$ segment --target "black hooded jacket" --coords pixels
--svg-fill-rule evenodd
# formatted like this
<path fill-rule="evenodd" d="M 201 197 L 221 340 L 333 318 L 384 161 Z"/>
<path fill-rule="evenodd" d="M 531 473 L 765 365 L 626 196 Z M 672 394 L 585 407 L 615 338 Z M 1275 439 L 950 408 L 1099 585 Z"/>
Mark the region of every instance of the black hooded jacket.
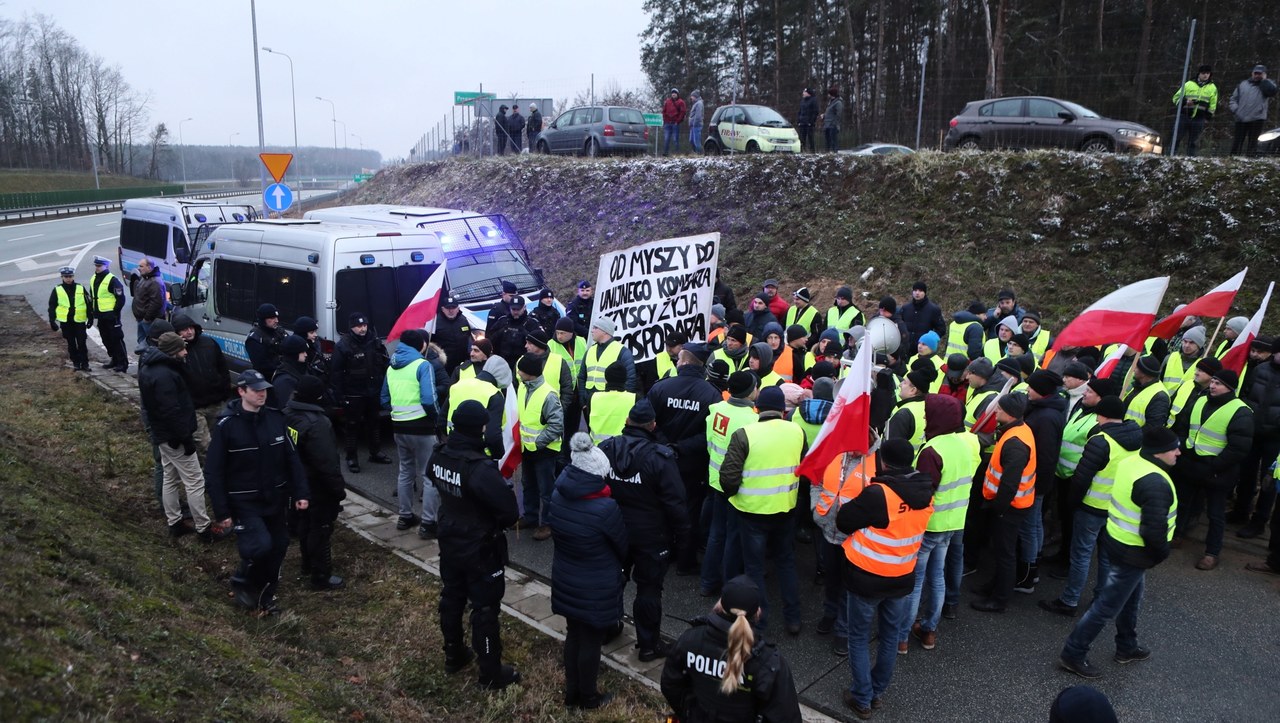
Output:
<path fill-rule="evenodd" d="M 330 365 L 330 383 L 334 397 L 339 400 L 345 396 L 370 398 L 376 400 L 380 394 L 383 382 L 390 360 L 385 344 L 371 330 L 361 337 L 349 332 L 343 334 L 335 346 Z"/>
<path fill-rule="evenodd" d="M 484 441 L 479 437 L 454 431 L 443 446 L 437 447 L 428 464 L 428 478 L 440 493 L 439 538 L 441 555 L 455 561 L 473 561 L 482 565 L 495 559 L 506 565 L 506 540 L 503 530 L 515 523 L 518 517 L 516 499 L 494 462 L 484 452 Z"/>
<path fill-rule="evenodd" d="M 598 446 L 610 460 L 613 472 L 605 478 L 621 510 L 631 545 L 644 548 L 665 549 L 673 543 L 677 549 L 687 549 L 689 528 L 683 483 L 675 463 L 675 455 L 670 448 L 657 442 L 654 434 L 640 427 L 626 425 L 621 435 L 608 438 Z"/>
<path fill-rule="evenodd" d="M 933 483 L 930 477 L 911 468 L 886 469 L 883 473 L 872 478 L 872 483 L 851 501 L 840 508 L 836 518 L 836 525 L 841 533 L 851 534 L 865 527 L 885 529 L 890 525 L 883 487 L 891 489 L 913 510 L 924 509 L 932 503 Z M 898 577 L 885 577 L 868 572 L 846 561 L 843 577 L 847 590 L 869 598 L 896 597 L 910 594 L 914 586 L 914 572 Z"/>
<path fill-rule="evenodd" d="M 288 402 L 284 411 L 287 425 L 296 435 L 297 452 L 305 471 L 313 503 L 335 505 L 346 498 L 345 483 L 339 464 L 338 446 L 334 444 L 333 428 L 323 408 L 314 404 L 300 402 L 295 399 Z"/>
<path fill-rule="evenodd" d="M 1046 490 L 1055 478 L 1057 464 L 1060 454 L 1062 438 L 1066 422 L 1067 408 L 1067 400 L 1055 394 L 1030 401 L 1023 421 L 1031 428 L 1036 445 L 1037 463 L 1037 490 Z"/>
<path fill-rule="evenodd" d="M 227 404 L 213 430 L 205 468 L 206 487 L 217 519 L 246 515 L 252 516 L 279 513 L 290 500 L 310 500 L 310 493 L 305 471 L 291 438 L 283 413 L 275 409 L 263 407 L 256 412 L 245 411 L 239 398 Z"/>
<path fill-rule="evenodd" d="M 147 346 L 141 358 L 138 379 L 141 400 L 149 426 L 151 441 L 154 445 L 168 444 L 172 447 L 178 446 L 192 438 L 196 429 L 195 408 L 183 374 L 183 362 L 170 356 L 154 346 Z"/>
<path fill-rule="evenodd" d="M 199 408 L 224 403 L 230 395 L 231 389 L 229 371 L 225 356 L 217 343 L 210 338 L 203 335 L 203 328 L 186 314 L 178 314 L 173 318 L 174 329 L 193 328 L 195 335 L 186 347 L 188 352 L 184 368 L 184 373 L 194 405 Z"/>
<path fill-rule="evenodd" d="M 658 429 L 677 452 L 677 464 L 685 481 L 705 479 L 708 471 L 709 459 L 706 440 L 706 421 L 710 412 L 710 406 L 724 399 L 713 385 L 703 378 L 704 367 L 693 365 L 677 366 L 675 376 L 660 380 L 648 391 L 647 398 L 655 410 Z"/>

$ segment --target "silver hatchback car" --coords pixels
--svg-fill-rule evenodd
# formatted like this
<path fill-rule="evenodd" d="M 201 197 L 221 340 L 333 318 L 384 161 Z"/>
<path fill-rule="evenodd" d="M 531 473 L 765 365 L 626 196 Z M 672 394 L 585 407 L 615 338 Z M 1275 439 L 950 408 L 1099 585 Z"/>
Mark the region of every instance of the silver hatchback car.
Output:
<path fill-rule="evenodd" d="M 577 154 L 592 156 L 618 153 L 627 154 L 642 154 L 648 149 L 649 131 L 642 112 L 634 108 L 619 106 L 583 106 L 564 111 L 537 136 L 534 143 L 534 152 L 549 154 Z"/>

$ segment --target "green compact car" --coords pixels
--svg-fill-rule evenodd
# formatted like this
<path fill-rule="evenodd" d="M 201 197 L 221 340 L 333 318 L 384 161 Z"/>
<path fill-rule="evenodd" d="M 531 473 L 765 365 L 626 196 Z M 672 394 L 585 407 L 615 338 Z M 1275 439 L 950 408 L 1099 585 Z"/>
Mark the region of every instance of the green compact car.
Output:
<path fill-rule="evenodd" d="M 738 104 L 718 107 L 711 118 L 709 130 L 703 147 L 706 154 L 719 154 L 725 152 L 779 152 L 800 153 L 800 142 L 797 131 L 784 117 L 771 108 L 759 105 Z"/>

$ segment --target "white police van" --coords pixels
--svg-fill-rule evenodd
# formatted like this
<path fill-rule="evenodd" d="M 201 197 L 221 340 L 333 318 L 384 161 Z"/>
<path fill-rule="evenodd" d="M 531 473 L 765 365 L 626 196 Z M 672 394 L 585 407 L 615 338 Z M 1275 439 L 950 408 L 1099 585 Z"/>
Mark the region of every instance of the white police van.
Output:
<path fill-rule="evenodd" d="M 455 209 L 382 205 L 345 206 L 308 211 L 303 218 L 428 232 L 437 238 L 447 260 L 446 287 L 476 327 L 483 329 L 491 306 L 501 298 L 501 281 L 511 281 L 527 300 L 530 309 L 537 305 L 537 294 L 545 285 L 541 270 L 530 266 L 525 248 L 512 226 L 502 214 L 483 214 Z M 562 315 L 565 309 L 557 300 L 555 304 Z"/>
<path fill-rule="evenodd" d="M 201 235 L 206 235 L 214 225 L 256 220 L 257 214 L 255 206 L 242 204 L 219 204 L 211 201 L 177 198 L 141 198 L 125 200 L 122 207 L 118 251 L 118 270 L 126 277 L 136 272 L 139 261 L 146 256 L 160 269 L 161 277 L 166 284 L 182 281 L 192 255 L 192 250 L 202 243 Z"/>
<path fill-rule="evenodd" d="M 385 336 L 426 280 L 442 263 L 444 254 L 437 235 L 413 229 L 394 229 L 297 219 L 274 219 L 216 225 L 196 251 L 182 283 L 172 289 L 175 315 L 183 312 L 203 327 L 204 333 L 220 345 L 232 366 L 240 370 L 249 366 L 243 343 L 255 320 L 258 307 L 265 302 L 277 306 L 283 328 L 290 328 L 299 316 L 316 318 L 322 350 L 329 354 L 340 334 L 348 330 L 347 318 L 355 310 L 365 313 L 378 336 Z"/>

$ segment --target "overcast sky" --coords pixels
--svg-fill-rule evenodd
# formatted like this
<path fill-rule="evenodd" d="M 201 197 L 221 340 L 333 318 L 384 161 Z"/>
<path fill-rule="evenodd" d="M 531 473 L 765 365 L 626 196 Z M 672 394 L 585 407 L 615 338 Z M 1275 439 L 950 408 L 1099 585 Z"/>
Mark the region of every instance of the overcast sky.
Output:
<path fill-rule="evenodd" d="M 421 135 L 452 112 L 453 91 L 485 89 L 499 94 L 568 99 L 589 87 L 594 72 L 597 89 L 610 80 L 627 89 L 645 84 L 639 61 L 640 35 L 648 24 L 641 0 L 345 0 L 257 0 L 258 44 L 290 55 L 295 69 L 298 144 L 333 146 L 336 111 L 339 147 L 345 122 L 350 147 L 376 148 L 385 158 L 404 157 Z M 4 0 L 0 14 L 13 20 L 36 11 L 51 16 L 88 51 L 119 67 L 130 86 L 150 95 L 150 126 L 164 120 L 178 143 L 180 120 L 183 143 L 258 145 L 250 0 Z M 289 62 L 281 56 L 259 51 L 265 139 L 267 144 L 292 145 Z"/>

